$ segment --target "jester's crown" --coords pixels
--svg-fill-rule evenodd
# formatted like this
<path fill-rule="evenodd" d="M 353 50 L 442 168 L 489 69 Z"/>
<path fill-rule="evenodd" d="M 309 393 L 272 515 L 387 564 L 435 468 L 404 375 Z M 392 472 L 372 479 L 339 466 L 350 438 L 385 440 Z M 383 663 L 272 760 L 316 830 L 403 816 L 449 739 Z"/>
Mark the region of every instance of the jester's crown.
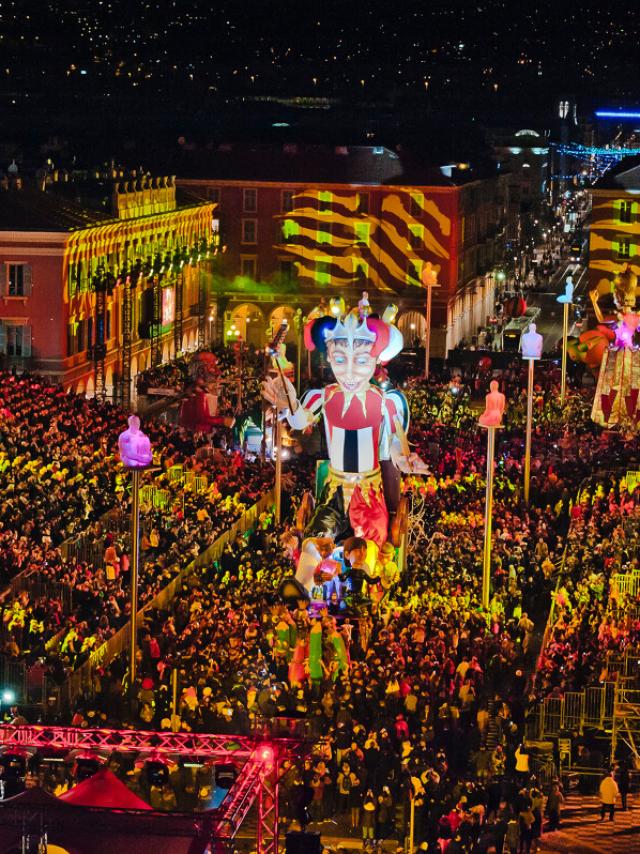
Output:
<path fill-rule="evenodd" d="M 397 310 L 397 306 L 389 306 L 385 311 L 382 318 L 371 316 L 362 318 L 359 312 L 354 311 L 343 317 L 336 312 L 334 316 L 326 315 L 313 318 L 304 328 L 304 341 L 308 350 L 326 352 L 326 346 L 329 341 L 346 341 L 348 347 L 353 348 L 356 342 L 366 342 L 371 345 L 370 354 L 383 364 L 391 360 L 403 349 L 403 337 L 400 331 L 393 323 Z"/>
<path fill-rule="evenodd" d="M 325 342 L 340 340 L 347 340 L 350 347 L 353 347 L 355 341 L 364 341 L 374 343 L 378 336 L 374 330 L 368 328 L 366 318 L 359 322 L 359 318 L 352 314 L 348 314 L 344 321 L 340 318 L 332 329 L 327 329 L 325 333 Z"/>

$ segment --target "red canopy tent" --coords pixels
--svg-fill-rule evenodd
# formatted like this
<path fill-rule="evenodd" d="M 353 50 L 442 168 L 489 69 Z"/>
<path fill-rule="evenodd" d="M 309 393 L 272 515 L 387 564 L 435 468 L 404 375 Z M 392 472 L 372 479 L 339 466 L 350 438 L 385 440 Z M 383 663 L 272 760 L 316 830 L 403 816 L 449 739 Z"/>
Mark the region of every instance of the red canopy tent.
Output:
<path fill-rule="evenodd" d="M 0 854 L 18 854 L 22 849 L 22 839 L 26 833 L 36 840 L 46 831 L 49 844 L 58 846 L 70 854 L 167 854 L 203 854 L 210 843 L 217 852 L 222 850 L 221 846 L 210 842 L 219 814 L 216 810 L 198 814 L 156 812 L 129 792 L 142 807 L 136 809 L 110 808 L 72 804 L 36 788 L 0 802 Z M 78 786 L 91 794 L 91 789 L 84 784 L 92 781 L 88 780 Z"/>
<path fill-rule="evenodd" d="M 67 792 L 60 796 L 60 800 L 72 805 L 88 807 L 100 807 L 112 809 L 151 810 L 150 806 L 133 792 L 108 769 L 104 768 Z"/>

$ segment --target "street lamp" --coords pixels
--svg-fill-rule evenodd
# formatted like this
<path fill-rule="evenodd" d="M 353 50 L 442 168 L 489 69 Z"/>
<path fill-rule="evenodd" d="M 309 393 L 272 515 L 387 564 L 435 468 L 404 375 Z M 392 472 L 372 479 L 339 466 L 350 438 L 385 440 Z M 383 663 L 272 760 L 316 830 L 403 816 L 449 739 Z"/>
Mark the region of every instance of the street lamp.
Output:
<path fill-rule="evenodd" d="M 429 261 L 424 266 L 422 274 L 422 281 L 426 288 L 426 301 L 425 320 L 426 324 L 425 337 L 425 370 L 424 377 L 426 381 L 429 376 L 430 352 L 431 324 L 431 313 L 432 289 L 437 283 L 437 276 L 439 268 L 435 268 Z"/>
<path fill-rule="evenodd" d="M 524 471 L 524 493 L 525 503 L 529 504 L 530 484 L 531 452 L 532 424 L 532 416 L 534 373 L 534 366 L 535 360 L 541 358 L 543 347 L 543 337 L 536 330 L 536 325 L 531 322 L 528 332 L 521 337 L 522 358 L 528 362 L 527 420 L 526 425 L 525 462 Z"/>
<path fill-rule="evenodd" d="M 131 628 L 130 645 L 130 666 L 129 670 L 131 698 L 132 702 L 134 698 L 134 685 L 136 674 L 137 629 L 139 554 L 140 537 L 139 522 L 139 477 L 140 471 L 149 468 L 154 460 L 149 439 L 140 429 L 140 419 L 135 415 L 131 415 L 128 420 L 128 428 L 119 435 L 118 442 L 120 458 L 124 467 L 130 470 L 132 475 L 131 532 L 131 610 L 130 624 Z"/>
<path fill-rule="evenodd" d="M 495 433 L 502 425 L 502 418 L 506 403 L 505 395 L 498 391 L 498 382 L 494 380 L 490 382 L 490 391 L 486 396 L 486 402 L 485 411 L 479 416 L 479 425 L 487 430 L 487 463 L 483 560 L 482 591 L 482 607 L 487 611 L 489 607 L 492 538 L 493 485 L 495 446 Z"/>
<path fill-rule="evenodd" d="M 565 283 L 565 292 L 556 298 L 557 302 L 563 305 L 563 324 L 562 347 L 561 384 L 561 392 L 560 399 L 561 407 L 565 406 L 566 391 L 567 353 L 567 344 L 569 324 L 569 308 L 572 303 L 573 299 L 574 284 L 571 276 L 567 276 Z"/>
<path fill-rule="evenodd" d="M 297 378 L 296 390 L 299 396 L 301 388 L 301 354 L 303 338 L 303 331 L 306 317 L 303 318 L 302 309 L 298 308 L 294 315 L 294 325 L 297 335 L 297 363 L 296 380 Z"/>

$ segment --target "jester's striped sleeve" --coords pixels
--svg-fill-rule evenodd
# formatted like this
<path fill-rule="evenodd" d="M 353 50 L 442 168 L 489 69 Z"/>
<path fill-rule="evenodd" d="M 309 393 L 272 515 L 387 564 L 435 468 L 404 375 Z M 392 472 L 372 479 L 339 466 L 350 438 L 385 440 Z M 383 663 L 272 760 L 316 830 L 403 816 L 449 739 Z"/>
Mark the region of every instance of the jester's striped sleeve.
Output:
<path fill-rule="evenodd" d="M 391 431 L 392 433 L 396 433 L 395 420 L 397 417 L 405 433 L 408 432 L 410 416 L 408 403 L 404 394 L 399 389 L 391 389 L 385 393 L 385 404 L 389 418 Z"/>
<path fill-rule="evenodd" d="M 293 429 L 302 430 L 314 423 L 319 418 L 324 402 L 324 389 L 311 389 L 306 392 L 299 403 L 298 407 L 294 413 L 287 412 L 287 420 L 289 424 Z"/>

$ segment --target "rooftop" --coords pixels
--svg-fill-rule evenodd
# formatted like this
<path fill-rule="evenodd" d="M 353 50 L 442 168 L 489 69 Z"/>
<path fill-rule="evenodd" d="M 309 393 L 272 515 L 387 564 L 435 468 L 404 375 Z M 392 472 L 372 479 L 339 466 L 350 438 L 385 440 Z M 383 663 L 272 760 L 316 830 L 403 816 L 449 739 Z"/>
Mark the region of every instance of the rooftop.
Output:
<path fill-rule="evenodd" d="M 170 161 L 170 169 L 181 179 L 256 181 L 295 183 L 435 186 L 458 186 L 495 173 L 495 169 L 482 161 L 465 165 L 459 170 L 456 163 L 430 161 L 421 153 L 399 148 L 395 151 L 383 146 L 336 146 L 290 143 L 277 145 L 233 143 L 224 143 L 200 148 L 182 148 Z"/>
<path fill-rule="evenodd" d="M 144 198 L 145 194 L 171 191 L 176 207 L 176 192 L 171 179 L 148 179 L 148 185 L 127 179 L 98 176 L 88 177 L 84 174 L 76 176 L 65 176 L 55 180 L 22 179 L 15 175 L 0 180 L 0 231 L 33 231 L 66 232 L 116 220 L 152 214 L 171 209 L 170 205 L 157 205 Z M 177 191 L 177 208 L 194 205 L 194 199 L 187 194 Z"/>
<path fill-rule="evenodd" d="M 11 231 L 40 231 L 65 232 L 89 226 L 98 222 L 112 219 L 111 212 L 95 210 L 51 191 L 41 191 L 34 187 L 24 187 L 20 189 L 14 187 L 6 190 L 0 190 L 0 230 Z"/>
<path fill-rule="evenodd" d="M 619 161 L 606 171 L 598 181 L 594 184 L 594 190 L 613 190 L 640 191 L 640 151 L 638 155 L 630 156 L 626 157 Z"/>

